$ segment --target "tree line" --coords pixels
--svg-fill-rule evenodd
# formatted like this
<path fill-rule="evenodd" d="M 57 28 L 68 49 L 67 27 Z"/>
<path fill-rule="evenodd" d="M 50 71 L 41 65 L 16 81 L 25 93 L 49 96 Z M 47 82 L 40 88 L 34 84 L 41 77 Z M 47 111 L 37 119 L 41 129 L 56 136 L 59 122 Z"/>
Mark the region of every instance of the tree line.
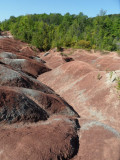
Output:
<path fill-rule="evenodd" d="M 0 30 L 3 31 L 11 31 L 15 38 L 31 44 L 32 45 L 36 46 L 39 50 L 43 51 L 48 50 L 51 48 L 57 47 L 59 49 L 62 47 L 69 47 L 78 48 L 93 49 L 106 50 L 113 51 L 120 50 L 120 14 L 109 15 L 105 15 L 105 14 L 106 13 L 102 12 L 94 18 L 90 18 L 81 12 L 78 15 L 67 13 L 65 15 L 57 14 L 40 14 L 28 15 L 16 17 L 12 16 L 7 20 L 0 22 Z"/>

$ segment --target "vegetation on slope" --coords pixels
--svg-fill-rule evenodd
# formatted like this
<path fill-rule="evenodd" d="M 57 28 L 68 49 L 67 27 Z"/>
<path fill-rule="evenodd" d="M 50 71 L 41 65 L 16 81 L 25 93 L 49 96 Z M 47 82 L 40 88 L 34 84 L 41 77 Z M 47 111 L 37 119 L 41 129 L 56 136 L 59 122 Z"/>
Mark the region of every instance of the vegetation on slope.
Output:
<path fill-rule="evenodd" d="M 120 15 L 105 15 L 105 12 L 101 11 L 99 15 L 93 18 L 89 18 L 85 15 L 83 13 L 79 13 L 78 15 L 66 13 L 65 15 L 57 14 L 40 14 L 28 15 L 16 17 L 12 16 L 7 20 L 4 21 L 0 23 L 0 28 L 3 32 L 4 31 L 10 30 L 14 37 L 23 41 L 31 44 L 34 45 L 41 50 L 48 50 L 51 48 L 56 47 L 60 48 L 61 47 L 73 47 L 77 48 L 96 49 L 101 49 L 113 51 L 114 50 L 120 50 Z"/>

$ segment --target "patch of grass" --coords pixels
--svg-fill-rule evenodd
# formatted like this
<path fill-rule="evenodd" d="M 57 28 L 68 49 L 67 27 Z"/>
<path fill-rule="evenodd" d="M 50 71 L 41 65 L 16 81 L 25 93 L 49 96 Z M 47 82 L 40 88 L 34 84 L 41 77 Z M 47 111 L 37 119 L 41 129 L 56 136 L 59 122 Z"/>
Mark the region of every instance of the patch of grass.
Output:
<path fill-rule="evenodd" d="M 113 71 L 110 71 L 109 75 L 110 73 L 110 79 L 111 79 L 113 75 Z"/>
<path fill-rule="evenodd" d="M 59 54 L 62 56 L 66 56 L 67 58 L 67 54 L 66 54 L 62 52 Z"/>
<path fill-rule="evenodd" d="M 117 90 L 120 90 L 120 77 L 118 77 L 116 79 L 117 83 L 117 87 L 116 85 Z"/>
<path fill-rule="evenodd" d="M 99 80 L 103 77 L 99 74 L 101 73 L 98 73 L 97 78 Z"/>
<path fill-rule="evenodd" d="M 114 80 L 116 80 L 117 84 L 115 88 L 117 89 L 118 98 L 120 101 L 120 77 L 118 77 Z"/>

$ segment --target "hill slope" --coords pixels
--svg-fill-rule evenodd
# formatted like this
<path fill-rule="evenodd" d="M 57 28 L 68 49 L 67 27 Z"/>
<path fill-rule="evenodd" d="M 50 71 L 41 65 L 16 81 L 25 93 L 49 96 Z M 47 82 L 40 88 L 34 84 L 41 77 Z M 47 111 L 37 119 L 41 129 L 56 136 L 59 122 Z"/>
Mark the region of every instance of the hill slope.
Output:
<path fill-rule="evenodd" d="M 0 159 L 5 160 L 23 160 L 30 159 L 28 160 L 58 159 L 71 159 L 77 154 L 79 146 L 79 140 L 77 132 L 79 128 L 79 124 L 77 118 L 79 117 L 77 113 L 65 100 L 55 93 L 52 89 L 40 82 L 36 79 L 39 75 L 50 70 L 40 58 L 36 56 L 36 52 L 30 47 L 26 44 L 22 42 L 9 38 L 4 37 L 0 39 Z"/>
<path fill-rule="evenodd" d="M 78 49 L 76 50 L 65 49 L 63 52 L 63 55 L 61 55 L 61 52 L 53 52 L 53 50 L 49 50 L 49 55 L 45 56 L 41 52 L 40 56 L 46 61 L 46 65 L 53 69 L 52 70 L 43 74 L 38 77 L 38 81 L 39 80 L 47 85 L 57 92 L 61 96 L 76 110 L 80 117 L 79 123 L 81 127 L 79 135 L 80 139 L 80 146 L 78 154 L 75 159 L 88 160 L 106 160 L 108 159 L 115 160 L 119 159 L 120 141 L 119 142 L 120 134 L 120 116 L 119 118 L 120 113 L 119 108 L 120 104 L 119 97 L 119 88 L 118 88 L 120 73 L 119 68 L 120 70 L 120 57 L 115 53 L 111 53 L 104 55 L 99 52 L 95 53 L 91 53 L 87 51 Z M 53 63 L 53 56 L 56 64 L 59 56 L 63 61 L 55 67 L 52 63 Z M 64 62 L 66 56 L 68 59 L 72 59 L 72 61 Z M 114 148 L 109 147 L 114 145 Z"/>

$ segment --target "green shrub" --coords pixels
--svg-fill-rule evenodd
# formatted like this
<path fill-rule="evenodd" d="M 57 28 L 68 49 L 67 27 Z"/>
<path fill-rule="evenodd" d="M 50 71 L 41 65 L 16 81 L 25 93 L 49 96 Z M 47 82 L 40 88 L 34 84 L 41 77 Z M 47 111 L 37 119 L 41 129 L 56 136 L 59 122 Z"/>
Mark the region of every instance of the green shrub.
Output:
<path fill-rule="evenodd" d="M 117 90 L 120 90 L 120 77 L 118 77 L 116 79 L 117 83 L 117 87 L 116 85 Z"/>
<path fill-rule="evenodd" d="M 57 51 L 60 52 L 58 51 L 63 51 L 62 44 L 58 42 L 57 45 Z"/>
<path fill-rule="evenodd" d="M 76 45 L 78 47 L 86 49 L 90 49 L 91 47 L 90 41 L 82 40 L 81 40 L 77 42 Z"/>
<path fill-rule="evenodd" d="M 97 78 L 99 80 L 103 77 L 99 74 L 101 73 L 98 73 Z"/>
<path fill-rule="evenodd" d="M 96 45 L 92 45 L 92 49 L 96 49 Z"/>

